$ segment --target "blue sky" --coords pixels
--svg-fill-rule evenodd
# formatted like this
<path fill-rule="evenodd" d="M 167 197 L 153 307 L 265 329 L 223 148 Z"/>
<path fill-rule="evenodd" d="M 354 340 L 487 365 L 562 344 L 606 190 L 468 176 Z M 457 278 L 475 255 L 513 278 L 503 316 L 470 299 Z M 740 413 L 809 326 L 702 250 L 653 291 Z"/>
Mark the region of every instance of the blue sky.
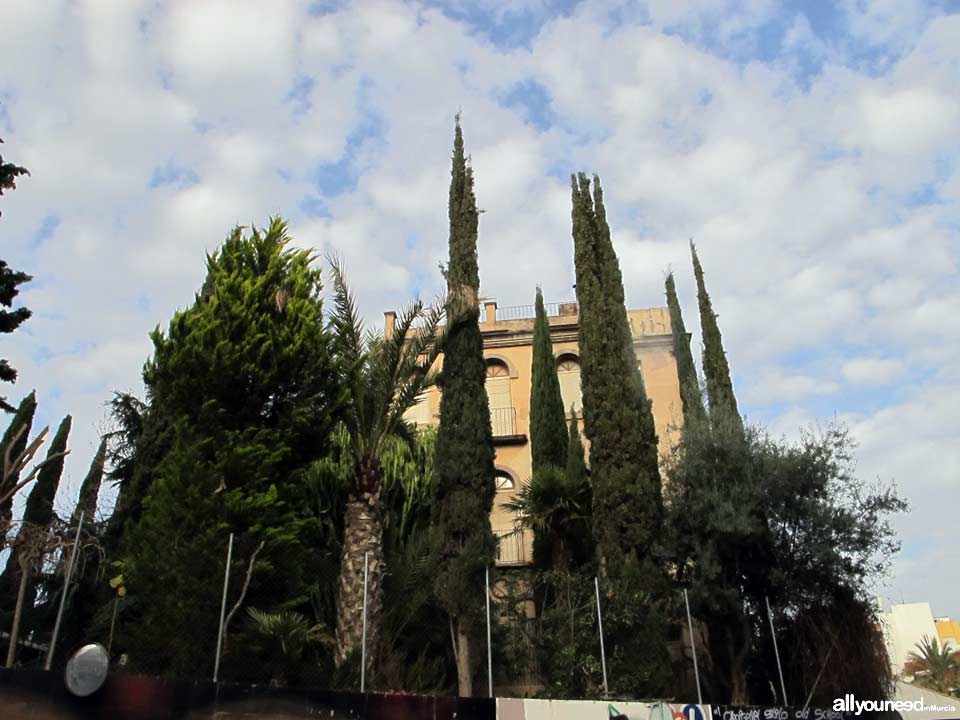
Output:
<path fill-rule="evenodd" d="M 139 372 L 150 350 L 147 332 L 189 302 L 202 279 L 204 251 L 214 250 L 234 224 L 264 223 L 276 212 L 289 219 L 298 243 L 344 255 L 365 314 L 373 321 L 418 293 L 431 297 L 439 288 L 438 263 L 446 254 L 446 200 L 453 115 L 461 109 L 481 207 L 481 290 L 504 306 L 530 304 L 536 282 L 551 302 L 572 298 L 568 173 L 579 170 L 601 174 L 630 306 L 662 305 L 664 271 L 674 268 L 689 327 L 697 325 L 686 241 L 696 239 L 725 339 L 740 402 L 748 417 L 792 438 L 803 427 L 841 419 L 860 443 L 859 471 L 865 479 L 895 480 L 913 509 L 896 521 L 905 548 L 879 595 L 932 602 L 934 613 L 960 615 L 960 579 L 953 569 L 960 532 L 950 518 L 960 504 L 960 373 L 954 356 L 960 344 L 960 179 L 956 130 L 960 123 L 960 4 L 904 0 L 816 2 L 654 0 L 628 3 L 532 0 L 460 2 L 257 2 L 251 1 L 131 2 L 0 3 L 0 47 L 19 61 L 0 66 L 0 127 L 4 155 L 33 171 L 1 202 L 0 245 L 4 259 L 36 276 L 22 298 L 36 315 L 0 349 L 22 373 L 12 396 L 37 387 L 42 421 L 54 423 L 66 412 L 74 414 L 74 445 L 58 507 L 68 512 L 105 421 L 103 403 L 114 389 L 142 391 Z"/>

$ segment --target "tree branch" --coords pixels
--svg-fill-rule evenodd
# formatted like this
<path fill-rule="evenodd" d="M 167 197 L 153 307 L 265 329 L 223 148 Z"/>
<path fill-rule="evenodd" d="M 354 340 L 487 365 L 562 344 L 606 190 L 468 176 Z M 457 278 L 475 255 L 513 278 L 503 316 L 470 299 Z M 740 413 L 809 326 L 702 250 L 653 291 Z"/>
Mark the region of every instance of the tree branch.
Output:
<path fill-rule="evenodd" d="M 255 561 L 258 554 L 265 545 L 265 541 L 261 541 L 257 548 L 252 553 L 249 560 L 244 583 L 237 601 L 227 615 L 224 622 L 223 629 L 223 640 L 224 650 L 226 650 L 227 629 L 232 618 L 241 606 L 245 598 L 252 576 Z"/>

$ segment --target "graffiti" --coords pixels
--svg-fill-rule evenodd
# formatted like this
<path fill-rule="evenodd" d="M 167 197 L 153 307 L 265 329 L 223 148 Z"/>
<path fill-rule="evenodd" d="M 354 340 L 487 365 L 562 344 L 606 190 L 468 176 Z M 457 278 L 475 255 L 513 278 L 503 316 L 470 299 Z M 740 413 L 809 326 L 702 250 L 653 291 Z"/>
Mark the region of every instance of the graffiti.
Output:
<path fill-rule="evenodd" d="M 714 705 L 712 709 L 712 720 L 847 720 L 852 714 L 830 709 L 806 707 L 807 708 L 770 706 L 766 707 L 739 707 Z"/>
<path fill-rule="evenodd" d="M 497 705 L 497 720 L 700 720 L 711 720 L 710 707 L 686 703 L 614 701 L 571 701 L 531 699 L 517 700 L 499 699 Z"/>

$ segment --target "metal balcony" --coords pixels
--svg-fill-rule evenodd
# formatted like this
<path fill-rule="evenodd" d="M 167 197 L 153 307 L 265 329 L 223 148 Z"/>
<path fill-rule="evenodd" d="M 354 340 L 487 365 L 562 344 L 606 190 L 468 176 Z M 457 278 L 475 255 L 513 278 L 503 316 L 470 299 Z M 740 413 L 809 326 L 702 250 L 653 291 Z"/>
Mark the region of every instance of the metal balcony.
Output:
<path fill-rule="evenodd" d="M 525 434 L 519 432 L 516 417 L 516 409 L 512 407 L 490 408 L 491 426 L 494 443 L 499 445 L 510 444 L 521 444 L 526 442 L 527 438 Z"/>
<path fill-rule="evenodd" d="M 527 530 L 493 530 L 498 540 L 498 547 L 496 561 L 497 566 L 517 566 L 529 564 L 526 556 Z"/>

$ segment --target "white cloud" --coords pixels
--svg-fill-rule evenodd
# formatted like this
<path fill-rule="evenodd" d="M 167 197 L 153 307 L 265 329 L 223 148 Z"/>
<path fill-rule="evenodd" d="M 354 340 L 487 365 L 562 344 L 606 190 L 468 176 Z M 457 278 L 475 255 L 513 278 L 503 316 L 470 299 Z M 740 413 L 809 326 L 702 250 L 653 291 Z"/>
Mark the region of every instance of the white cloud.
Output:
<path fill-rule="evenodd" d="M 686 239 L 696 238 L 744 409 L 782 407 L 771 426 L 781 433 L 847 404 L 849 387 L 874 387 L 874 404 L 850 418 L 860 440 L 863 472 L 907 480 L 916 512 L 901 524 L 907 547 L 957 545 L 954 530 L 933 538 L 922 526 L 942 504 L 925 492 L 948 494 L 957 469 L 949 449 L 960 423 L 946 398 L 957 388 L 951 349 L 960 345 L 956 223 L 960 221 L 960 155 L 954 139 L 960 16 L 936 18 L 916 3 L 852 4 L 847 8 L 853 40 L 829 43 L 800 18 L 792 18 L 784 55 L 773 62 L 745 61 L 753 33 L 780 9 L 770 2 L 651 3 L 652 25 L 610 24 L 607 3 L 586 2 L 545 24 L 526 49 L 504 50 L 434 7 L 366 1 L 322 16 L 308 15 L 306 2 L 273 3 L 206 1 L 169 3 L 0 3 L 0 43 L 18 63 L 0 68 L 4 155 L 29 167 L 33 175 L 2 199 L 3 258 L 38 275 L 22 297 L 36 316 L 3 347 L 22 377 L 11 396 L 37 385 L 45 421 L 73 412 L 77 449 L 66 465 L 72 483 L 85 472 L 110 390 L 137 389 L 150 329 L 190 302 L 203 277 L 203 253 L 217 247 L 234 223 L 263 223 L 272 212 L 288 216 L 298 244 L 343 252 L 363 310 L 372 321 L 408 300 L 414 286 L 428 297 L 440 286 L 436 265 L 445 255 L 452 115 L 462 107 L 467 145 L 477 173 L 482 289 L 503 305 L 528 304 L 538 281 L 550 301 L 570 299 L 573 279 L 567 180 L 556 171 L 600 172 L 630 304 L 643 307 L 663 303 L 663 270 L 673 267 L 689 328 L 699 334 Z M 546 87 L 556 125 L 540 133 L 524 123 L 523 110 L 497 104 L 515 83 L 532 79 Z M 345 158 L 352 133 L 358 178 L 326 196 L 311 180 L 316 167 Z M 197 184 L 147 189 L 154 170 L 172 163 L 196 173 Z M 800 57 L 807 52 L 824 63 L 819 74 L 797 79 Z M 381 119 L 376 138 L 358 146 L 356 129 L 372 116 Z M 305 196 L 321 200 L 330 218 L 308 217 L 298 209 Z M 55 233 L 37 246 L 33 235 L 50 214 L 61 218 Z M 499 19 L 509 18 L 515 7 L 495 0 L 487 8 Z M 931 593 L 955 598 L 960 587 L 947 579 Z M 732 62 L 706 49 L 720 44 L 744 62 Z M 916 558 L 900 570 L 910 583 L 918 580 Z M 863 60 L 863 46 L 877 47 L 877 62 Z M 299 81 L 303 96 L 293 103 L 285 98 Z M 525 6 L 539 16 L 543 4 L 533 0 Z"/>
<path fill-rule="evenodd" d="M 842 369 L 843 374 L 847 381 L 854 385 L 879 385 L 886 384 L 900 377 L 906 371 L 903 362 L 898 359 L 871 358 L 865 357 L 851 359 L 843 364 Z"/>

